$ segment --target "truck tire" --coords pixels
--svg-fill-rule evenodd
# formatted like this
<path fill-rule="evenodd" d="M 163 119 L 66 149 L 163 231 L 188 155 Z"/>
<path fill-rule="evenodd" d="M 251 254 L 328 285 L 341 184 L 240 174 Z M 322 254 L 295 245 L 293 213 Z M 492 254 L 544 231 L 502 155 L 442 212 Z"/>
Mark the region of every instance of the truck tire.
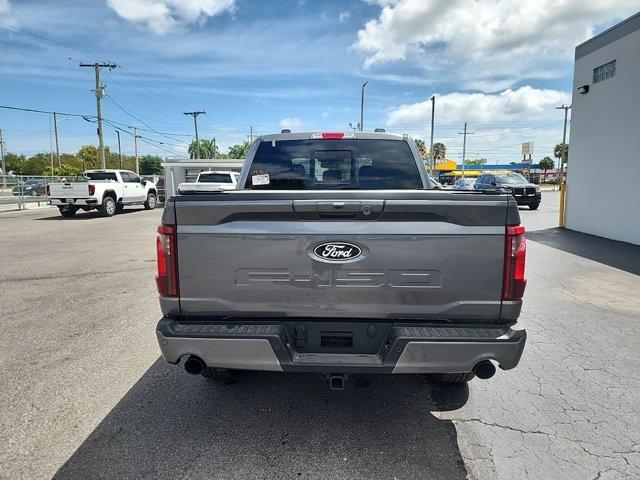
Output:
<path fill-rule="evenodd" d="M 101 214 L 106 217 L 112 217 L 116 212 L 116 203 L 114 199 L 110 196 L 106 196 L 103 198 L 102 205 L 98 209 Z"/>
<path fill-rule="evenodd" d="M 540 204 L 539 203 L 535 203 L 533 204 L 529 204 L 529 209 L 532 210 L 537 210 Z"/>
<path fill-rule="evenodd" d="M 152 192 L 151 192 L 147 195 L 147 199 L 144 203 L 144 208 L 147 210 L 152 210 L 156 208 L 157 200 L 156 194 Z"/>
<path fill-rule="evenodd" d="M 74 206 L 59 206 L 58 208 L 60 212 L 60 213 L 63 217 L 68 218 L 75 216 L 76 213 L 78 209 Z"/>
<path fill-rule="evenodd" d="M 474 378 L 474 372 L 464 372 L 462 373 L 449 373 L 433 374 L 430 376 L 438 382 L 449 383 L 463 383 L 468 381 Z"/>
<path fill-rule="evenodd" d="M 227 384 L 236 382 L 236 373 L 232 370 L 219 368 L 209 367 L 205 367 L 201 374 L 204 377 L 211 380 L 221 381 Z"/>

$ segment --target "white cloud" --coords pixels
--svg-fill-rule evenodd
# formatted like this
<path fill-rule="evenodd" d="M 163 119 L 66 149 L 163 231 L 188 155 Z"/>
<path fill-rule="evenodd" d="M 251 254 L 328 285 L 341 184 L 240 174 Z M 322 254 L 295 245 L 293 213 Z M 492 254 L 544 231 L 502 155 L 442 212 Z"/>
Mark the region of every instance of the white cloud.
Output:
<path fill-rule="evenodd" d="M 4 15 L 8 14 L 11 8 L 11 6 L 8 0 L 0 0 L 0 15 Z"/>
<path fill-rule="evenodd" d="M 162 35 L 177 27 L 196 22 L 202 19 L 218 15 L 226 11 L 233 11 L 235 7 L 235 0 L 107 0 L 107 4 L 121 17 L 131 22 L 145 25 L 154 33 Z"/>
<path fill-rule="evenodd" d="M 520 121 L 528 119 L 545 120 L 557 116 L 556 106 L 570 101 L 570 95 L 560 91 L 544 89 L 536 89 L 529 86 L 525 86 L 515 90 L 508 89 L 496 94 L 454 92 L 442 95 L 436 95 L 436 102 L 437 122 L 452 123 L 457 122 L 461 124 L 465 121 L 487 124 L 499 122 Z M 431 100 L 426 100 L 422 102 L 401 105 L 392 110 L 389 114 L 387 120 L 388 125 L 411 125 L 420 124 L 425 125 L 430 122 L 431 108 Z"/>
<path fill-rule="evenodd" d="M 288 128 L 290 129 L 299 128 L 303 126 L 303 121 L 298 118 L 293 117 L 295 118 L 284 118 L 280 121 L 279 125 L 283 128 Z"/>
<path fill-rule="evenodd" d="M 350 19 L 351 15 L 352 14 L 348 11 L 344 11 L 340 13 L 338 18 L 341 23 L 345 23 Z"/>
<path fill-rule="evenodd" d="M 608 23 L 634 13 L 638 7 L 637 0 L 611 0 L 603 2 L 576 0 L 541 0 L 534 2 L 527 0 L 476 0 L 471 2 L 462 0 L 439 1 L 435 0 L 407 0 L 387 1 L 369 1 L 383 7 L 377 19 L 370 19 L 358 33 L 355 49 L 365 54 L 364 67 L 380 66 L 387 63 L 408 60 L 430 70 L 445 70 L 462 72 L 477 83 L 479 88 L 491 89 L 495 77 L 501 77 L 498 83 L 503 88 L 522 78 L 539 78 L 538 74 L 548 71 L 554 61 L 570 59 L 575 46 L 592 35 L 596 26 Z"/>

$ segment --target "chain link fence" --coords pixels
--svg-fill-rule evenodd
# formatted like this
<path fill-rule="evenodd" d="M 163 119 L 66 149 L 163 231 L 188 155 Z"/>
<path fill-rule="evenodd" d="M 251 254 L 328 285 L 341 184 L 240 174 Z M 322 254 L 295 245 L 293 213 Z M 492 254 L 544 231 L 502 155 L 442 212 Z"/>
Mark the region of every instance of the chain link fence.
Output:
<path fill-rule="evenodd" d="M 46 187 L 51 182 L 67 181 L 73 179 L 69 177 L 41 176 L 5 175 L 0 175 L 0 209 L 10 209 L 14 208 L 21 209 L 25 209 L 27 204 L 34 203 L 46 205 L 48 201 Z"/>

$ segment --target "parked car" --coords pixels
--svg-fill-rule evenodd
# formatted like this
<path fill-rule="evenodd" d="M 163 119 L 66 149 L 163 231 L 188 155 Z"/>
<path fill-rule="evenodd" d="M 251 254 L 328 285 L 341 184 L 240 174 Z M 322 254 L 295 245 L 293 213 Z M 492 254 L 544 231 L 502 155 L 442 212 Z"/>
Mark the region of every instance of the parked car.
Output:
<path fill-rule="evenodd" d="M 73 217 L 79 209 L 86 211 L 96 209 L 105 216 L 112 216 L 128 205 L 144 205 L 145 209 L 155 209 L 157 202 L 157 193 L 155 185 L 151 182 L 143 179 L 131 171 L 105 169 L 103 170 L 89 170 L 83 173 L 85 181 L 74 182 L 50 183 L 47 188 L 50 204 L 58 207 L 62 216 L 67 217 Z"/>
<path fill-rule="evenodd" d="M 205 192 L 231 190 L 237 189 L 239 174 L 240 173 L 231 171 L 203 171 L 198 174 L 195 182 L 190 182 L 182 183 L 178 185 L 178 193 L 185 193 L 189 192 L 193 193 L 198 192 Z"/>
<path fill-rule="evenodd" d="M 474 190 L 474 186 L 476 182 L 475 178 L 464 177 L 455 181 L 453 185 L 453 190 Z"/>
<path fill-rule="evenodd" d="M 27 180 L 16 186 L 12 188 L 12 194 L 15 196 L 38 196 L 45 195 L 45 190 L 46 184 L 45 180 L 41 179 L 34 179 L 30 180 Z"/>
<path fill-rule="evenodd" d="M 222 379 L 230 378 L 234 369 L 291 372 L 317 372 L 325 374 L 331 388 L 340 389 L 351 373 L 432 374 L 442 381 L 464 382 L 475 376 L 489 379 L 496 371 L 493 360 L 505 371 L 517 366 L 526 341 L 526 331 L 512 329 L 520 313 L 524 288 L 525 241 L 516 202 L 511 195 L 449 192 L 433 189 L 413 140 L 405 134 L 324 132 L 262 135 L 252 145 L 240 176 L 240 189 L 192 194 L 188 192 L 169 198 L 158 230 L 156 279 L 163 316 L 155 329 L 163 359 L 173 364 L 182 362 L 187 373 Z"/>
<path fill-rule="evenodd" d="M 140 175 L 145 180 L 150 181 L 155 185 L 157 193 L 157 198 L 158 204 L 164 204 L 165 200 L 165 181 L 164 176 L 158 175 Z"/>
<path fill-rule="evenodd" d="M 518 205 L 526 205 L 532 210 L 536 210 L 539 206 L 541 202 L 541 194 L 540 187 L 530 182 L 518 173 L 506 173 L 504 174 L 484 174 L 479 176 L 474 186 L 475 190 L 492 190 L 513 195 Z"/>

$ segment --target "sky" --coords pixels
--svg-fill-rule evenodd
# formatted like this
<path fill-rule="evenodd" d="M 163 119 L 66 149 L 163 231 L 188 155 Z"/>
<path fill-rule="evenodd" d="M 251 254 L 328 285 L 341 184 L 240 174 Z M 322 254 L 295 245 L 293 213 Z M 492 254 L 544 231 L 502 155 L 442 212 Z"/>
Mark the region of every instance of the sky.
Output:
<path fill-rule="evenodd" d="M 193 120 L 182 112 L 207 111 L 197 119 L 201 138 L 215 138 L 222 151 L 247 139 L 252 128 L 255 135 L 277 132 L 286 127 L 296 131 L 347 131 L 359 121 L 361 85 L 365 82 L 365 130 L 380 128 L 428 140 L 430 126 L 431 96 L 436 95 L 435 140 L 446 144 L 448 157 L 461 161 L 463 123 L 468 121 L 467 158 L 487 158 L 489 164 L 519 161 L 521 142 L 535 141 L 534 161 L 553 154 L 553 146 L 562 140 L 563 111 L 554 108 L 571 102 L 574 46 L 639 11 L 638 0 L 325 0 L 56 0 L 0 0 L 0 105 L 74 114 L 57 116 L 61 152 L 75 152 L 83 145 L 97 143 L 94 69 L 78 67 L 80 63 L 113 62 L 119 67 L 101 72 L 106 89 L 103 104 L 105 143 L 117 152 L 116 128 L 121 130 L 123 154 L 133 154 L 132 126 L 140 129 L 139 153 L 183 157 L 193 136 Z M 51 115 L 0 109 L 0 120 L 7 151 L 29 155 L 51 150 Z"/>

